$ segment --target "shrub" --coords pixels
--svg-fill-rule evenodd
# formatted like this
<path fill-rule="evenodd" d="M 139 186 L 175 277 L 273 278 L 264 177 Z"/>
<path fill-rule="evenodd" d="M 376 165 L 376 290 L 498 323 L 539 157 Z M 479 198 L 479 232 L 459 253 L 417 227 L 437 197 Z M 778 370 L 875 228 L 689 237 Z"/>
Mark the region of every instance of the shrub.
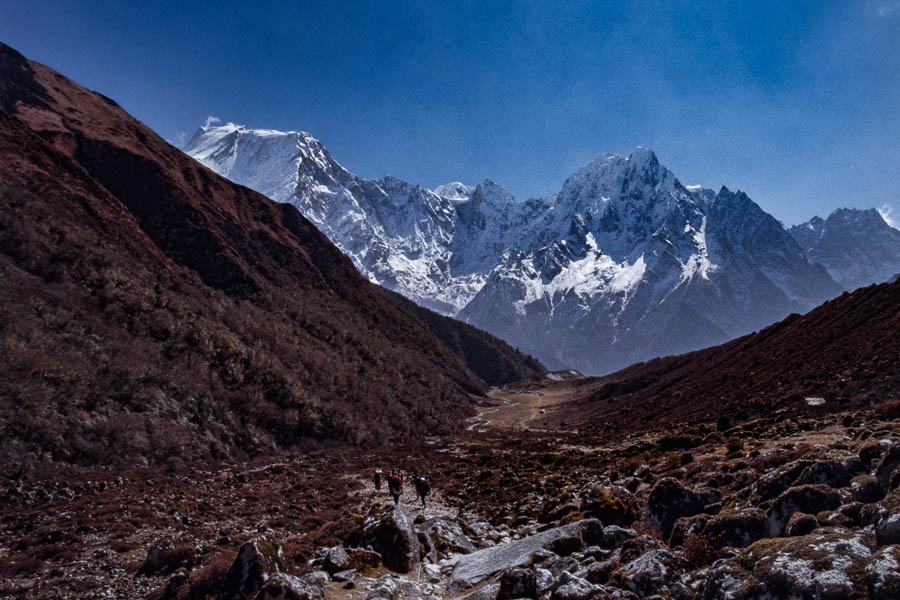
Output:
<path fill-rule="evenodd" d="M 719 557 L 720 551 L 719 546 L 705 536 L 694 533 L 689 533 L 686 537 L 683 546 L 683 553 L 686 560 L 696 568 L 700 568 L 710 565 Z"/>
<path fill-rule="evenodd" d="M 744 443 L 743 439 L 733 436 L 726 439 L 726 448 L 729 454 L 731 454 L 743 451 L 744 447 Z"/>

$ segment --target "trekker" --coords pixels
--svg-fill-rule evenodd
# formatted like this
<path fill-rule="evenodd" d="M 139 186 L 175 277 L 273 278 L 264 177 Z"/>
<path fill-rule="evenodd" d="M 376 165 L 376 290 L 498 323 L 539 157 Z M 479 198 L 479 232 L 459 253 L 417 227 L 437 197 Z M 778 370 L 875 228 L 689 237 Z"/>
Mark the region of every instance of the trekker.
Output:
<path fill-rule="evenodd" d="M 403 471 L 392 470 L 391 474 L 388 478 L 388 489 L 390 494 L 393 498 L 395 505 L 398 505 L 401 494 L 402 496 L 403 475 Z"/>
<path fill-rule="evenodd" d="M 418 499 L 420 499 L 422 503 L 422 507 L 425 508 L 426 504 L 425 498 L 430 493 L 430 486 L 425 476 L 423 475 L 418 475 L 414 481 L 414 486 Z"/>
<path fill-rule="evenodd" d="M 381 490 L 380 489 L 383 479 L 383 472 L 379 467 L 374 470 L 372 481 L 377 492 Z"/>

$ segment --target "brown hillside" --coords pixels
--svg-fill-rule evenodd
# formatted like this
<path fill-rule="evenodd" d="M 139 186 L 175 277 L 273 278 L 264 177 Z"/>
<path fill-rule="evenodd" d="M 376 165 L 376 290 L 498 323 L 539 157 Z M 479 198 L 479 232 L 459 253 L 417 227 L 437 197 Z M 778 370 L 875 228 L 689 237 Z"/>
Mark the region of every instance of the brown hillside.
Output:
<path fill-rule="evenodd" d="M 417 322 L 401 313 L 353 269 L 352 263 L 291 206 L 279 204 L 220 177 L 178 151 L 109 100 L 0 44 L 0 395 L 0 450 L 12 464 L 40 457 L 80 462 L 163 461 L 173 458 L 227 457 L 280 447 L 339 441 L 370 445 L 452 430 L 470 410 L 470 394 L 481 394 L 484 384 Z"/>
<path fill-rule="evenodd" d="M 704 420 L 724 416 L 734 419 L 765 416 L 784 409 L 788 414 L 840 410 L 866 406 L 900 397 L 900 281 L 863 288 L 830 301 L 802 316 L 795 314 L 760 331 L 722 345 L 682 355 L 662 358 L 637 364 L 608 376 L 582 382 L 581 399 L 566 406 L 555 418 L 585 425 L 645 428 L 652 425 Z M 827 402 L 821 407 L 808 406 L 806 397 L 823 397 Z"/>

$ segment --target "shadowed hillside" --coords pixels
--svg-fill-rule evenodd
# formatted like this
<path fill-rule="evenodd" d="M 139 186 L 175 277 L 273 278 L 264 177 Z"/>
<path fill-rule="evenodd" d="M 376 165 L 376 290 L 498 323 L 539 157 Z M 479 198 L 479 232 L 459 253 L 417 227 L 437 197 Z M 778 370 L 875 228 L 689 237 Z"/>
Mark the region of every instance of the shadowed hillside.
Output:
<path fill-rule="evenodd" d="M 485 382 L 493 386 L 502 385 L 545 373 L 546 369 L 537 359 L 520 351 L 498 338 L 482 330 L 463 322 L 436 313 L 420 306 L 398 293 L 383 288 L 379 288 L 390 301 L 403 313 L 419 322 L 435 335 L 442 343 L 462 358 L 468 368 Z"/>
<path fill-rule="evenodd" d="M 583 424 L 646 427 L 655 423 L 662 424 L 726 416 L 741 419 L 785 409 L 791 413 L 842 410 L 864 407 L 896 398 L 900 392 L 900 369 L 897 364 L 900 347 L 900 281 L 866 287 L 832 300 L 802 316 L 794 314 L 774 325 L 722 345 L 690 353 L 639 363 L 606 377 L 583 381 L 581 399 L 560 410 L 560 418 Z M 822 398 L 827 402 L 819 408 L 812 408 L 806 401 L 807 397 Z"/>
<path fill-rule="evenodd" d="M 178 151 L 107 99 L 0 44 L 0 398 L 0 448 L 9 464 L 39 458 L 84 462 L 150 461 L 235 456 L 289 446 L 335 441 L 371 445 L 452 430 L 470 410 L 470 394 L 480 394 L 485 385 L 415 320 L 403 315 L 354 269 L 351 263 L 295 209 L 225 180 Z"/>

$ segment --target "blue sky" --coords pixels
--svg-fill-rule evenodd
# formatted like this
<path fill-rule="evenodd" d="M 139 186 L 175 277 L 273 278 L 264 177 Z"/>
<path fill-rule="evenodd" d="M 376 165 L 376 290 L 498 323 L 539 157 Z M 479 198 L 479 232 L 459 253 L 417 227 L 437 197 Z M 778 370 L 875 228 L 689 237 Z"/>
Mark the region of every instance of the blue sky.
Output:
<path fill-rule="evenodd" d="M 607 150 L 627 154 L 637 145 L 650 146 L 683 183 L 743 190 L 778 218 L 791 225 L 842 206 L 883 207 L 900 215 L 900 0 L 785 2 L 312 2 L 62 2 L 1 0 L 0 41 L 109 96 L 170 141 L 192 133 L 210 115 L 255 127 L 305 130 L 320 138 L 344 166 L 367 178 L 389 173 L 429 187 L 457 179 L 472 184 L 491 177 L 523 199 L 557 191 L 569 172 Z"/>

